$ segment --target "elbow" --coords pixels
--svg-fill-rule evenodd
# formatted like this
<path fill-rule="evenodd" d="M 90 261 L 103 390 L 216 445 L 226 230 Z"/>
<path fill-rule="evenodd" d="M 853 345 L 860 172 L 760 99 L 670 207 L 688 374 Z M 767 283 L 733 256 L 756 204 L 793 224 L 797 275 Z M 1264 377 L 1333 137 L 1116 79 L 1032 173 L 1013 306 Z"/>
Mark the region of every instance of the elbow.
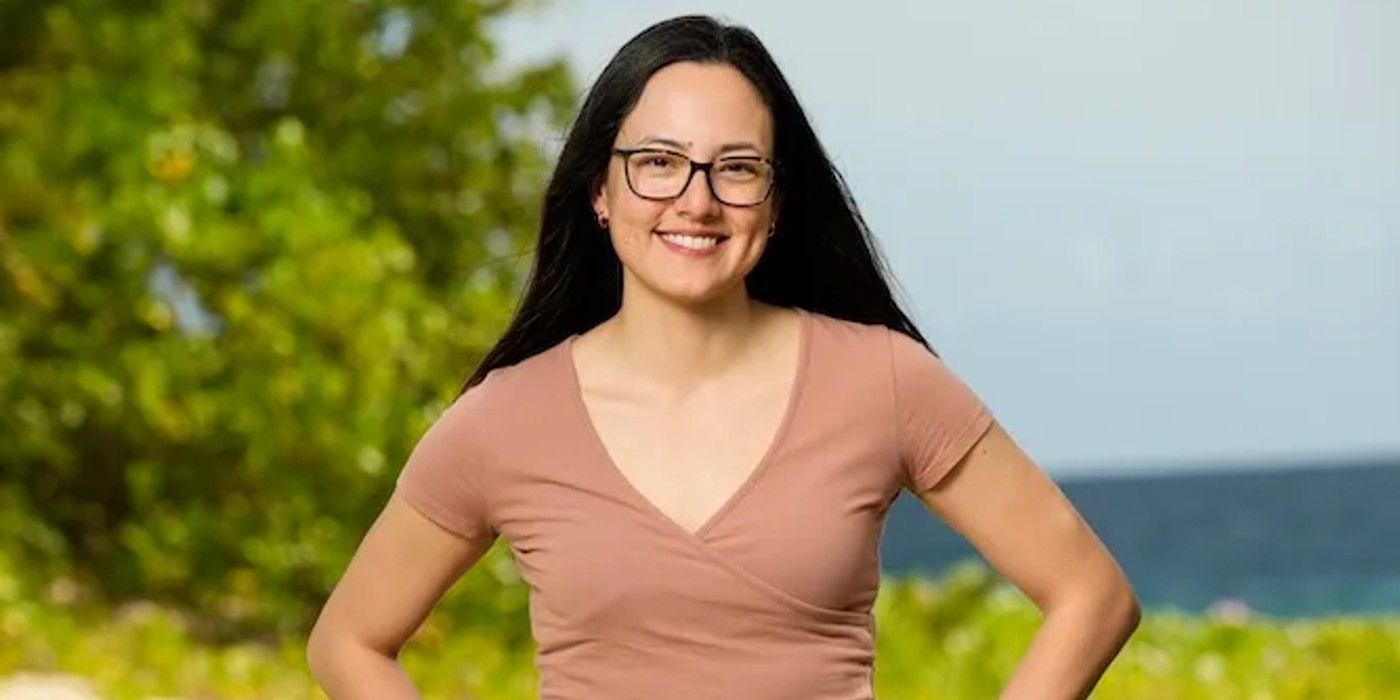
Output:
<path fill-rule="evenodd" d="M 1101 606 L 1106 619 L 1116 622 L 1122 630 L 1124 637 L 1130 636 L 1140 625 L 1142 618 L 1142 611 L 1140 602 L 1134 590 L 1126 580 L 1122 580 L 1120 585 L 1114 587 L 1111 592 L 1104 594 Z"/>
<path fill-rule="evenodd" d="M 1118 602 L 1119 606 L 1123 613 L 1135 626 L 1141 619 L 1142 614 L 1141 605 L 1136 592 L 1130 581 L 1120 571 L 1113 587 L 1113 596 Z"/>
<path fill-rule="evenodd" d="M 1142 618 L 1141 604 L 1133 588 L 1125 577 L 1118 576 L 1110 579 L 1102 579 L 1096 585 L 1084 585 L 1058 599 L 1043 608 L 1048 613 L 1062 610 L 1100 625 L 1120 630 L 1125 637 L 1132 634 L 1140 625 Z"/>
<path fill-rule="evenodd" d="M 1054 613 L 1078 620 L 1078 624 L 1096 629 L 1102 634 L 1125 643 L 1133 635 L 1140 625 L 1142 618 L 1141 606 L 1135 594 L 1129 589 L 1112 589 L 1098 591 L 1058 607 Z"/>
<path fill-rule="evenodd" d="M 331 664 L 333 646 L 330 634 L 319 626 L 314 627 L 308 636 L 304 651 L 305 659 L 308 668 L 313 678 L 323 683 L 327 676 L 327 672 Z"/>
<path fill-rule="evenodd" d="M 1122 609 L 1122 615 L 1121 619 L 1125 629 L 1126 634 L 1131 634 L 1139 627 L 1142 620 L 1142 612 L 1140 603 L 1135 594 L 1129 591 L 1126 600 L 1123 604 Z"/>
<path fill-rule="evenodd" d="M 1142 617 L 1141 605 L 1134 588 L 1124 572 L 1116 563 L 1113 567 L 1113 575 L 1104 578 L 1102 584 L 1096 587 L 1097 607 L 1106 620 L 1117 623 L 1123 630 L 1125 636 L 1130 635 L 1140 624 Z"/>
<path fill-rule="evenodd" d="M 366 660 L 382 658 L 389 661 L 397 661 L 399 647 L 386 648 L 368 643 L 358 636 L 319 620 L 308 635 L 304 651 L 304 658 L 313 678 L 323 685 L 336 679 L 347 669 L 361 667 Z"/>
<path fill-rule="evenodd" d="M 313 627 L 307 638 L 304 653 L 307 666 L 313 678 L 323 685 L 333 680 L 337 674 L 337 670 L 345 667 L 347 663 L 344 659 L 352 647 L 351 640 L 348 636 L 328 625 L 322 619 Z"/>

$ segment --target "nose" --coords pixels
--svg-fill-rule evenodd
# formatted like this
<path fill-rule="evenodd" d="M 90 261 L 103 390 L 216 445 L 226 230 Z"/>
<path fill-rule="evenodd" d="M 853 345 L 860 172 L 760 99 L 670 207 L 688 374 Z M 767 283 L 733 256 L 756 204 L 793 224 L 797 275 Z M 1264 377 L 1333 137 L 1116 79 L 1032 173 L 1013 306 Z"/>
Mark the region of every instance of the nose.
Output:
<path fill-rule="evenodd" d="M 680 211 L 698 216 L 711 215 L 718 207 L 719 203 L 711 191 L 708 172 L 697 170 L 691 174 L 690 179 L 676 201 L 675 207 Z"/>

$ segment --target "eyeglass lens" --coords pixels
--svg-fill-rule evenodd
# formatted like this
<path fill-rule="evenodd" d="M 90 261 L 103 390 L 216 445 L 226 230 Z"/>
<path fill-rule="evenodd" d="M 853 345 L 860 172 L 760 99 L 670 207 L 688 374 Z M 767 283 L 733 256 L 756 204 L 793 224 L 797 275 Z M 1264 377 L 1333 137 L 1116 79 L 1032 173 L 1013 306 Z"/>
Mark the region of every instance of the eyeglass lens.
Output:
<path fill-rule="evenodd" d="M 683 155 L 662 151 L 643 151 L 631 154 L 626 161 L 629 181 L 638 196 L 659 199 L 675 198 L 682 193 L 692 172 L 690 159 Z M 735 157 L 716 160 L 710 172 L 710 184 L 716 197 L 729 205 L 750 205 L 759 203 L 766 198 L 771 183 L 772 169 L 768 163 L 756 158 Z"/>

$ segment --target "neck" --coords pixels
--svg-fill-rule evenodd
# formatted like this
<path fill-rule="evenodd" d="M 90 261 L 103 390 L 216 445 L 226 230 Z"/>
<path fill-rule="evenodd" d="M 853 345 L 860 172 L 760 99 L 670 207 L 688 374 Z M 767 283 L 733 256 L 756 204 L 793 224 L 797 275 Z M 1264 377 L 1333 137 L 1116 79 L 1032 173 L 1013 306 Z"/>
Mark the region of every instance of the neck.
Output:
<path fill-rule="evenodd" d="M 751 299 L 740 289 L 740 293 L 702 304 L 685 304 L 651 295 L 626 294 L 617 314 L 604 323 L 599 344 L 610 358 L 608 364 L 645 383 L 684 394 L 749 362 L 749 353 L 771 345 L 770 338 L 761 336 L 773 328 L 774 307 Z"/>

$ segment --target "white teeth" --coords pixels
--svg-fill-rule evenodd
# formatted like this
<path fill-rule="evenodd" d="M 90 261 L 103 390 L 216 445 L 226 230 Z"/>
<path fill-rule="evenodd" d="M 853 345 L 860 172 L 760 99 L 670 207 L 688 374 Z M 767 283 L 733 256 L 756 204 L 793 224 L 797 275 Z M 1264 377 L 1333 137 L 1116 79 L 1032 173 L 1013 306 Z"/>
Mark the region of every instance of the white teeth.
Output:
<path fill-rule="evenodd" d="M 691 236 L 671 234 L 659 234 L 666 240 L 672 242 L 687 248 L 696 249 L 707 249 L 718 245 L 720 239 L 716 238 L 703 236 Z"/>

